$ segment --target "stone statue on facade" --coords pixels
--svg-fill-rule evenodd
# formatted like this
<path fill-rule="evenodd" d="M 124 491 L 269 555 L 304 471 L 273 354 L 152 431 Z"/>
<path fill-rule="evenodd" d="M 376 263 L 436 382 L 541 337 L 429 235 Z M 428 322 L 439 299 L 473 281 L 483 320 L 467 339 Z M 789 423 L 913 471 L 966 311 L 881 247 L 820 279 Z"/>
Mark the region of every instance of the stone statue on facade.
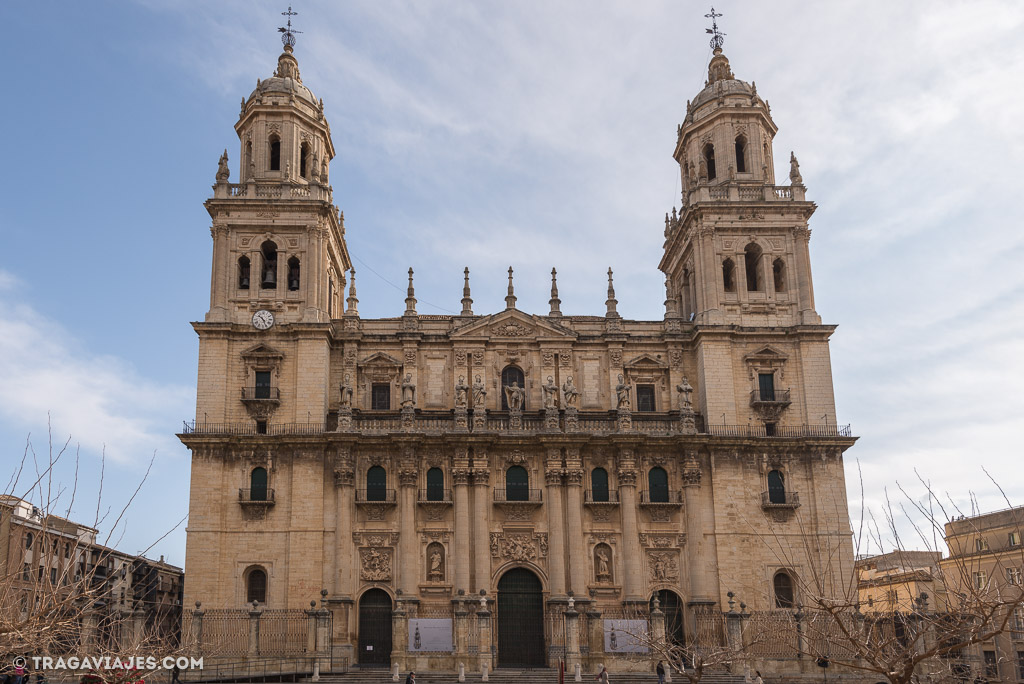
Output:
<path fill-rule="evenodd" d="M 474 409 L 483 410 L 485 406 L 487 391 L 479 375 L 477 375 L 472 386 L 473 404 Z"/>
<path fill-rule="evenodd" d="M 546 383 L 542 387 L 544 395 L 544 408 L 548 410 L 553 410 L 557 408 L 557 400 L 558 386 L 553 382 L 553 377 L 549 375 Z"/>
<path fill-rule="evenodd" d="M 407 373 L 401 384 L 401 404 L 402 408 L 411 408 L 415 406 L 416 400 L 416 386 L 411 377 L 411 373 Z"/>
<path fill-rule="evenodd" d="M 686 377 L 684 376 L 681 383 L 676 388 L 681 395 L 680 400 L 681 401 L 680 408 L 684 411 L 692 411 L 692 402 L 691 397 L 693 390 Z"/>
<path fill-rule="evenodd" d="M 513 380 L 512 384 L 504 388 L 508 405 L 510 411 L 517 412 L 522 410 L 525 397 L 525 389 L 518 386 L 517 381 Z"/>
<path fill-rule="evenodd" d="M 574 385 L 572 376 L 568 376 L 565 382 L 562 386 L 562 396 L 563 406 L 567 409 L 576 409 L 577 407 L 579 392 Z"/>
<path fill-rule="evenodd" d="M 624 378 L 622 374 L 618 374 L 618 383 L 615 388 L 617 401 L 616 409 L 627 411 L 631 409 L 630 386 L 624 382 Z"/>
<path fill-rule="evenodd" d="M 352 405 L 354 391 L 349 374 L 345 374 L 343 382 L 340 388 L 340 393 L 341 401 L 340 405 L 342 409 L 350 409 Z"/>
<path fill-rule="evenodd" d="M 459 380 L 455 387 L 455 404 L 456 408 L 467 408 L 468 404 L 468 395 L 469 387 L 465 384 L 465 380 L 464 376 L 459 376 Z"/>
<path fill-rule="evenodd" d="M 595 553 L 597 561 L 596 566 L 596 578 L 600 581 L 610 581 L 611 576 L 608 552 L 603 548 L 599 547 Z"/>
<path fill-rule="evenodd" d="M 441 553 L 435 548 L 431 554 L 430 559 L 430 568 L 428 574 L 429 581 L 443 581 L 443 559 Z"/>

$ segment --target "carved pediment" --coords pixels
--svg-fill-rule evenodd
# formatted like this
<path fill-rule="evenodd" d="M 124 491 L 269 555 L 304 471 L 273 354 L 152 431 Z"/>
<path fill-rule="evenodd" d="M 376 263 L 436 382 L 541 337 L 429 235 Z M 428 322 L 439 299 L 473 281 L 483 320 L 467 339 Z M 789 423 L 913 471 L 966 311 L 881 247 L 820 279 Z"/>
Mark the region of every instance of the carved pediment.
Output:
<path fill-rule="evenodd" d="M 743 358 L 746 362 L 763 361 L 774 361 L 783 362 L 787 360 L 787 355 L 769 345 L 768 345 L 755 352 L 747 355 Z"/>
<path fill-rule="evenodd" d="M 383 352 L 378 352 L 371 355 L 358 363 L 358 367 L 377 367 L 398 368 L 402 366 L 399 360 Z"/>
<path fill-rule="evenodd" d="M 625 363 L 624 368 L 632 370 L 647 369 L 655 370 L 668 369 L 668 364 L 647 354 L 643 354 Z"/>
<path fill-rule="evenodd" d="M 525 314 L 516 310 L 510 310 L 484 317 L 450 332 L 450 338 L 484 338 L 517 339 L 521 340 L 543 338 L 576 338 L 576 333 L 558 324 L 552 322 L 542 317 Z"/>
<path fill-rule="evenodd" d="M 279 361 L 283 358 L 283 353 L 268 345 L 264 344 L 259 344 L 242 352 L 241 357 L 250 363 L 261 362 L 271 363 Z"/>

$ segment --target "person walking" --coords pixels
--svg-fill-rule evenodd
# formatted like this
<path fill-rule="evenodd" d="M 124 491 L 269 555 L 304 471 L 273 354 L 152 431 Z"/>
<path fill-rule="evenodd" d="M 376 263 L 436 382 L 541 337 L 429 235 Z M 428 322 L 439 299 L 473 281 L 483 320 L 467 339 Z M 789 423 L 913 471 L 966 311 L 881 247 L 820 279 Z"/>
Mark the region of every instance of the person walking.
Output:
<path fill-rule="evenodd" d="M 171 684 L 180 684 L 180 675 L 181 671 L 177 664 L 175 664 L 172 670 L 171 675 Z"/>
<path fill-rule="evenodd" d="M 665 675 L 666 671 L 664 666 L 663 661 L 659 660 L 656 667 L 656 673 L 658 677 L 658 684 L 664 684 L 665 680 Z"/>
<path fill-rule="evenodd" d="M 405 684 L 415 684 L 415 673 L 414 671 L 410 671 L 405 680 Z"/>
<path fill-rule="evenodd" d="M 609 684 L 609 675 L 606 667 L 603 664 L 601 670 L 594 678 L 602 683 L 600 684 Z"/>

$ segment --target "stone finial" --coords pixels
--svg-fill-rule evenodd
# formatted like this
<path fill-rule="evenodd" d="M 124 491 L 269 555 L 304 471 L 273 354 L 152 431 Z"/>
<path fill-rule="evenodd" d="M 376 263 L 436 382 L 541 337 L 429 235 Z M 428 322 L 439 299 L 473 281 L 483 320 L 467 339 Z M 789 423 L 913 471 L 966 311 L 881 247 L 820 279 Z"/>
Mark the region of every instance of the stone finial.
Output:
<path fill-rule="evenodd" d="M 666 298 L 664 303 L 665 305 L 665 319 L 678 317 L 677 303 L 675 297 L 673 296 L 670 279 L 666 278 L 665 283 Z"/>
<path fill-rule="evenodd" d="M 510 266 L 508 270 L 508 284 L 507 295 L 505 299 L 507 309 L 514 309 L 517 299 L 514 293 L 513 274 L 513 268 Z"/>
<path fill-rule="evenodd" d="M 617 318 L 618 314 L 616 309 L 617 305 L 617 301 L 615 295 L 613 280 L 613 272 L 610 266 L 608 272 L 608 285 L 606 305 L 607 309 L 606 313 L 606 317 L 613 318 Z"/>
<path fill-rule="evenodd" d="M 358 317 L 358 309 L 357 311 L 358 300 L 356 290 L 356 283 L 355 278 L 356 272 L 353 267 L 350 271 L 350 277 L 349 294 L 347 300 L 347 307 L 345 313 L 345 315 Z"/>
<path fill-rule="evenodd" d="M 469 269 L 467 265 L 464 270 L 464 281 L 461 316 L 472 316 L 473 314 L 472 307 L 473 301 L 471 297 L 471 293 L 469 279 Z"/>
<path fill-rule="evenodd" d="M 793 151 L 791 151 L 790 165 L 791 164 L 790 175 L 791 185 L 803 185 L 803 180 L 799 168 L 799 164 Z"/>
<path fill-rule="evenodd" d="M 408 281 L 407 296 L 405 300 L 406 304 L 406 308 L 405 315 L 416 315 L 416 303 L 417 301 L 415 297 L 413 281 L 413 269 L 410 267 L 408 271 Z"/>
<path fill-rule="evenodd" d="M 227 182 L 229 178 L 230 173 L 228 165 L 228 157 L 226 148 L 218 160 L 218 169 L 216 173 L 216 180 L 218 183 Z"/>
<path fill-rule="evenodd" d="M 560 304 L 557 287 L 557 273 L 555 268 L 553 266 L 551 273 L 551 297 L 549 301 L 550 309 L 549 316 L 556 317 L 561 317 Z"/>

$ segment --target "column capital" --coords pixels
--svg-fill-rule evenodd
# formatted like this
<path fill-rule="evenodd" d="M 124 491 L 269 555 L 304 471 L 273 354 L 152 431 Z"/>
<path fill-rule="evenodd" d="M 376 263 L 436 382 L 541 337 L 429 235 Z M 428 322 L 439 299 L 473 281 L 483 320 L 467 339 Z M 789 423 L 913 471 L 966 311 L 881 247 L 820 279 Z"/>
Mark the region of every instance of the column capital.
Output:
<path fill-rule="evenodd" d="M 566 481 L 568 485 L 578 487 L 582 486 L 584 475 L 583 469 L 579 468 L 570 468 L 565 471 Z"/>

